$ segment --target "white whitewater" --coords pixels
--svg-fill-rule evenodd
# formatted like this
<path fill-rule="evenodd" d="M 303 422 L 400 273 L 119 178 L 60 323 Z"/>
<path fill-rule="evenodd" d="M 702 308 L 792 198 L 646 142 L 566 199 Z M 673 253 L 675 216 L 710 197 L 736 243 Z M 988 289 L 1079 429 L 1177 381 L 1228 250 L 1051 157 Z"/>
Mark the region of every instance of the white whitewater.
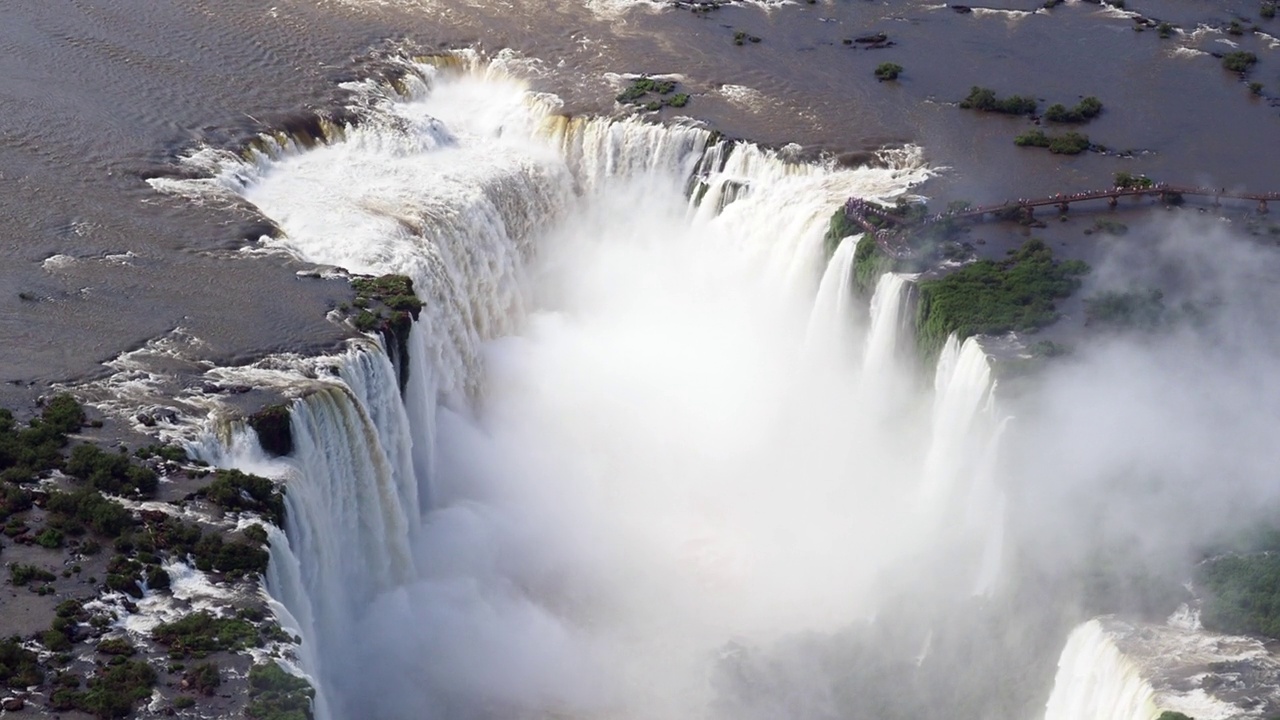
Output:
<path fill-rule="evenodd" d="M 914 340 L 908 333 L 909 294 L 913 286 L 908 276 L 890 272 L 880 276 L 870 304 L 870 327 L 864 363 L 864 377 L 889 386 L 895 394 L 903 389 L 902 383 L 892 381 L 902 377 L 904 368 L 910 360 L 908 343 Z"/>
<path fill-rule="evenodd" d="M 1076 628 L 1070 635 L 1060 658 L 1052 692 L 1046 708 L 1045 720 L 1153 720 L 1161 713 L 1154 701 L 1155 691 L 1143 676 L 1140 668 L 1120 651 L 1098 620 L 1091 620 Z"/>
<path fill-rule="evenodd" d="M 853 359 L 865 331 L 858 308 L 860 304 L 854 289 L 854 260 L 857 246 L 863 236 L 851 236 L 841 240 L 827 265 L 820 281 L 808 322 L 805 338 L 806 348 L 813 354 L 825 357 L 835 357 L 848 362 Z"/>
<path fill-rule="evenodd" d="M 929 590 L 957 597 L 991 585 L 999 572 L 999 498 L 976 490 L 993 484 L 999 430 L 988 405 L 993 382 L 978 343 L 949 343 L 931 413 L 910 382 L 909 277 L 882 278 L 869 317 L 852 284 L 855 239 L 846 237 L 828 262 L 822 244 L 831 214 L 849 195 L 891 199 L 928 175 L 917 150 L 902 151 L 879 169 L 788 161 L 788 152 L 719 141 L 703 129 L 556 116 L 553 104 L 495 67 L 471 64 L 447 73 L 437 64 L 414 66 L 401 93 L 366 84 L 369 118 L 312 150 L 272 137 L 246 159 L 225 155 L 192 159 L 215 171 L 214 183 L 164 190 L 230 192 L 249 200 L 284 230 L 264 243 L 304 259 L 361 273 L 408 273 L 426 307 L 410 338 L 410 382 L 400 403 L 393 369 L 382 353 L 356 351 L 317 364 L 294 408 L 295 454 L 280 462 L 236 450 L 217 460 L 285 475 L 288 483 L 288 543 L 274 542 L 269 588 L 304 634 L 303 668 L 322 682 L 326 713 L 339 717 L 599 715 L 701 718 L 710 702 L 707 661 L 734 637 L 765 642 L 794 633 L 826 631 L 876 613 L 882 573 L 907 567 L 929 575 L 940 539 L 952 540 L 974 572 Z M 955 498 L 965 522 L 959 532 L 920 508 L 925 496 Z M 866 401 L 869 386 L 895 406 L 891 414 Z"/>

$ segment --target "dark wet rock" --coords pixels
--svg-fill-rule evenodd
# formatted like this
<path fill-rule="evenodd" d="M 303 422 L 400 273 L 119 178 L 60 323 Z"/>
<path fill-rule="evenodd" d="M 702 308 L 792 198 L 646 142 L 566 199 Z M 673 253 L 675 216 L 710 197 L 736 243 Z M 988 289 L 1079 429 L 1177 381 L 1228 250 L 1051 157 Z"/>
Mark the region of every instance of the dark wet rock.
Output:
<path fill-rule="evenodd" d="M 291 412 L 288 406 L 283 404 L 268 406 L 251 415 L 246 422 L 257 432 L 260 444 L 265 451 L 275 456 L 289 455 L 293 449 L 293 442 L 290 423 Z"/>
<path fill-rule="evenodd" d="M 154 427 L 157 423 L 155 417 L 146 413 L 139 413 L 135 419 L 141 424 L 146 427 Z"/>
<path fill-rule="evenodd" d="M 874 33 L 872 34 L 864 35 L 854 38 L 854 42 L 868 44 L 877 44 L 886 42 L 888 38 L 886 34 L 882 33 Z"/>
<path fill-rule="evenodd" d="M 968 14 L 973 12 L 973 8 L 971 6 L 963 5 L 950 5 L 949 7 L 955 12 L 961 14 Z"/>
<path fill-rule="evenodd" d="M 22 711 L 25 706 L 25 700 L 20 697 L 5 697 L 0 703 L 0 708 L 7 712 L 15 712 Z"/>

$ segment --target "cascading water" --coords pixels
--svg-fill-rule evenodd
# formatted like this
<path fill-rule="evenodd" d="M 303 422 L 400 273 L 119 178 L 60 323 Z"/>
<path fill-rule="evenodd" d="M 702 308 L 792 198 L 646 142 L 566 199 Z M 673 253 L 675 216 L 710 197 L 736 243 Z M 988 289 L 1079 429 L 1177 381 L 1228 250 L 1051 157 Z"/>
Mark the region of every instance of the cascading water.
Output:
<path fill-rule="evenodd" d="M 335 362 L 339 374 L 294 403 L 287 548 L 277 550 L 270 588 L 304 630 L 304 658 L 338 717 L 490 716 L 556 713 L 699 717 L 711 714 L 714 692 L 705 679 L 725 645 L 741 637 L 765 644 L 797 633 L 831 631 L 880 611 L 879 579 L 887 572 L 928 571 L 944 523 L 920 508 L 920 497 L 960 495 L 961 475 L 940 477 L 952 461 L 976 478 L 967 447 L 995 448 L 991 423 L 975 423 L 993 384 L 977 343 L 949 344 L 930 426 L 928 407 L 903 397 L 890 414 L 862 401 L 885 374 L 910 375 L 899 362 L 907 281 L 899 275 L 883 280 L 864 339 L 852 287 L 854 239 L 844 239 L 823 272 L 823 238 L 832 209 L 849 196 L 892 197 L 927 175 L 916 153 L 889 167 L 850 169 L 795 162 L 751 144 L 716 141 L 704 129 L 558 117 L 518 81 L 486 67 L 445 75 L 431 65 L 406 76 L 406 92 L 376 97 L 364 122 L 307 151 L 279 141 L 246 159 L 219 157 L 216 184 L 249 200 L 283 229 L 283 236 L 267 242 L 307 260 L 366 273 L 409 273 L 426 306 L 412 336 L 403 408 L 395 400 L 396 376 L 385 357 L 360 352 Z M 967 596 L 976 581 L 968 576 L 933 591 Z M 994 574 L 988 548 L 969 559 Z M 815 363 L 814 348 L 845 348 Z"/>
<path fill-rule="evenodd" d="M 1121 652 L 1097 620 L 1090 620 L 1072 632 L 1062 653 L 1058 672 L 1045 714 L 1045 720 L 1153 720 L 1161 713 L 1154 703 L 1155 691 L 1142 676 L 1141 670 Z"/>

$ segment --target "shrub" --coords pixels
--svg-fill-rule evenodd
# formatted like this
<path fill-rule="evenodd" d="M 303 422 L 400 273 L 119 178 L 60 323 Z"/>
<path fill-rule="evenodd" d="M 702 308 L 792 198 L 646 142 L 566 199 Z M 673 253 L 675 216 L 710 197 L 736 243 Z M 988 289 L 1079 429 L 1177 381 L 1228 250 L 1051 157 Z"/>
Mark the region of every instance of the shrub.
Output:
<path fill-rule="evenodd" d="M 16 636 L 0 641 L 0 686 L 20 689 L 44 683 L 44 673 L 38 663 L 38 658 L 36 654 L 21 647 Z"/>
<path fill-rule="evenodd" d="M 1256 96 L 1260 96 L 1264 87 L 1263 83 L 1254 81 L 1249 83 L 1248 82 L 1248 86 L 1250 93 Z"/>
<path fill-rule="evenodd" d="M 315 692 L 306 680 L 289 674 L 275 663 L 266 663 L 252 666 L 249 674 L 250 692 L 250 702 L 245 715 L 254 720 L 311 720 L 311 701 Z"/>
<path fill-rule="evenodd" d="M 1256 55 L 1251 52 L 1238 51 L 1227 53 L 1222 59 L 1223 66 L 1226 70 L 1238 73 L 1242 75 L 1246 73 L 1256 64 L 1258 59 Z"/>
<path fill-rule="evenodd" d="M 255 511 L 277 526 L 283 526 L 284 516 L 284 499 L 278 485 L 270 479 L 233 470 L 217 470 L 213 481 L 196 493 L 225 510 L 232 511 Z"/>
<path fill-rule="evenodd" d="M 1035 99 L 1027 96 L 1014 95 L 1001 101 L 992 89 L 973 86 L 968 96 L 960 103 L 960 107 L 966 109 L 973 109 L 981 111 L 1017 115 L 1034 113 L 1038 104 Z"/>
<path fill-rule="evenodd" d="M 1051 153 L 1072 155 L 1079 154 L 1089 149 L 1091 146 L 1088 136 L 1078 133 L 1070 132 L 1062 136 L 1051 137 L 1048 148 Z"/>
<path fill-rule="evenodd" d="M 1184 713 L 1173 711 L 1164 711 L 1158 716 L 1157 720 L 1195 720 Z"/>
<path fill-rule="evenodd" d="M 105 536 L 115 538 L 135 523 L 132 516 L 122 505 L 105 497 L 95 489 L 82 488 L 70 493 L 55 491 L 48 493 L 45 508 L 56 517 L 70 518 L 87 525 L 96 532 Z M 81 550 L 86 554 L 92 554 L 90 545 L 86 544 Z"/>
<path fill-rule="evenodd" d="M 1128 172 L 1115 172 L 1114 179 L 1115 187 L 1130 189 L 1135 189 L 1150 188 L 1154 186 L 1154 181 L 1144 175 L 1134 175 Z"/>
<path fill-rule="evenodd" d="M 1260 14 L 1262 18 L 1271 19 L 1276 16 L 1276 3 L 1271 1 L 1267 1 L 1262 3 L 1260 10 Z"/>
<path fill-rule="evenodd" d="M 933 357 L 953 331 L 961 339 L 977 334 L 998 334 L 1006 332 L 1034 330 L 1058 320 L 1054 300 L 1067 297 L 1080 286 L 1080 277 L 1088 272 L 1088 266 L 1078 261 L 1055 262 L 1050 248 L 1040 239 L 1030 239 L 1008 259 L 1000 262 L 982 260 L 963 267 L 939 279 L 918 282 L 917 336 L 924 357 Z"/>
<path fill-rule="evenodd" d="M 1166 22 L 1162 22 L 1157 25 L 1157 32 L 1159 37 L 1166 39 L 1172 36 L 1176 27 L 1172 23 Z"/>
<path fill-rule="evenodd" d="M 144 661 L 125 660 L 119 663 L 109 665 L 88 681 L 88 691 L 76 694 L 75 707 L 102 720 L 126 717 L 132 713 L 136 703 L 149 698 L 157 678 L 155 671 Z"/>
<path fill-rule="evenodd" d="M 903 66 L 893 63 L 887 62 L 881 64 L 875 69 L 874 74 L 879 81 L 889 81 L 896 80 L 903 71 Z"/>
<path fill-rule="evenodd" d="M 185 673 L 183 680 L 183 686 L 197 691 L 206 696 L 211 696 L 217 687 L 221 686 L 221 679 L 217 663 L 204 663 L 193 668 Z"/>
<path fill-rule="evenodd" d="M 240 650 L 255 645 L 258 638 L 257 632 L 252 624 L 238 618 L 217 618 L 205 610 L 185 617 L 172 623 L 158 625 L 153 631 L 152 636 L 158 642 L 169 647 L 170 656 L 175 658 L 202 657 L 211 652 Z"/>
<path fill-rule="evenodd" d="M 158 486 L 158 477 L 155 472 L 148 468 L 132 464 L 127 456 L 119 453 L 109 453 L 94 445 L 85 444 L 74 448 L 65 468 L 69 474 L 91 483 L 94 488 L 100 491 L 119 495 L 134 494 L 146 497 L 153 496 Z"/>
<path fill-rule="evenodd" d="M 43 424 L 61 434 L 68 434 L 76 432 L 83 427 L 86 421 L 86 417 L 82 407 L 71 395 L 63 393 L 52 398 L 45 406 L 41 414 L 41 420 Z"/>
<path fill-rule="evenodd" d="M 10 578 L 10 582 L 15 586 L 23 586 L 33 581 L 44 582 L 52 582 L 57 578 L 54 574 L 36 566 L 24 564 L 14 564 L 9 566 Z"/>
<path fill-rule="evenodd" d="M 1025 147 L 1049 147 L 1051 142 L 1050 138 L 1042 131 L 1038 129 L 1034 129 L 1015 137 L 1014 141 L 1016 146 Z"/>
<path fill-rule="evenodd" d="M 49 549 L 56 549 L 62 547 L 64 543 L 64 534 L 58 530 L 47 527 L 35 537 L 35 542 L 42 547 Z"/>
<path fill-rule="evenodd" d="M 155 457 L 172 462 L 179 463 L 186 462 L 188 459 L 187 451 L 182 448 L 175 445 L 165 445 L 153 444 L 138 449 L 134 452 L 135 457 L 144 460 Z"/>
<path fill-rule="evenodd" d="M 97 646 L 97 651 L 103 654 L 115 656 L 123 656 L 127 657 L 135 654 L 136 650 L 135 646 L 125 638 L 113 637 L 102 639 Z"/>
<path fill-rule="evenodd" d="M 1075 107 L 1069 109 L 1061 104 L 1056 104 L 1049 107 L 1044 115 L 1046 119 L 1054 122 L 1069 123 L 1082 123 L 1092 119 L 1099 115 L 1103 108 L 1102 104 L 1096 97 L 1090 96 L 1080 101 Z"/>

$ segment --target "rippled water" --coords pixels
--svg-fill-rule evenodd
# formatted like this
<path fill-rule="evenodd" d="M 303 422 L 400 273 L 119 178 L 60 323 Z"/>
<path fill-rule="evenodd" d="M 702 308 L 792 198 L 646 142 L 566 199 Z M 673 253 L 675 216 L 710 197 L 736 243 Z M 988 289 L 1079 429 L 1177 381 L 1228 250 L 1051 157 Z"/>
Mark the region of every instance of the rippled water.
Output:
<path fill-rule="evenodd" d="M 235 148 L 251 131 L 283 125 L 302 112 L 341 105 L 340 83 L 378 71 L 378 57 L 390 51 L 461 46 L 515 50 L 535 87 L 559 94 L 569 112 L 618 112 L 612 101 L 624 73 L 676 73 L 694 99 L 683 111 L 733 135 L 861 159 L 885 143 L 917 142 L 933 164 L 952 168 L 924 188 L 934 197 L 996 198 L 1011 194 L 1104 184 L 1116 170 L 1145 172 L 1161 178 L 1269 189 L 1280 150 L 1266 141 L 1280 126 L 1280 111 L 1254 98 L 1206 52 L 1223 52 L 1232 41 L 1263 56 L 1254 76 L 1279 90 L 1276 21 L 1261 28 L 1271 34 L 1234 38 L 1212 28 L 1257 10 L 1254 2 L 1171 0 L 1129 3 L 1186 27 L 1187 34 L 1169 40 L 1131 31 L 1131 18 L 1077 0 L 1048 13 L 980 11 L 966 16 L 928 2 L 757 3 L 698 15 L 657 2 L 618 0 L 547 3 L 530 0 L 285 0 L 270 6 L 236 0 L 222 3 L 52 0 L 9 4 L 0 23 L 0 234 L 0 376 L 6 401 L 26 395 L 17 384 L 92 375 L 101 361 L 179 326 L 201 340 L 211 358 L 245 358 L 278 348 L 331 345 L 340 335 L 322 316 L 346 292 L 340 283 L 297 279 L 291 261 L 246 253 L 246 239 L 263 231 L 247 209 L 211 204 L 202 208 L 153 192 L 142 180 L 173 168 L 176 155 L 199 144 Z M 964 113 L 951 106 L 974 83 L 1066 103 L 1085 93 L 1102 97 L 1108 111 L 1087 129 L 1096 142 L 1150 152 L 1134 160 L 1098 156 L 1070 159 L 1018 150 L 1008 141 L 1026 122 Z M 886 31 L 897 46 L 873 52 L 843 41 L 870 31 Z M 899 84 L 876 84 L 870 72 L 882 60 L 907 67 Z M 1034 10 L 1038 0 L 1001 0 L 994 9 Z M 734 46 L 738 30 L 760 36 L 762 43 Z"/>

